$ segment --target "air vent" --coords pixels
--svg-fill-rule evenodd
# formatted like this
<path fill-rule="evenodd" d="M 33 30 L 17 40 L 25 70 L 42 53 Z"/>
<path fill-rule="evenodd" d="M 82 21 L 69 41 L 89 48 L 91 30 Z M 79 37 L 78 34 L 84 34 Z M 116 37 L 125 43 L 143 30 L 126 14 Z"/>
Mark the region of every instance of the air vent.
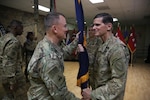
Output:
<path fill-rule="evenodd" d="M 96 8 L 98 8 L 98 10 L 107 10 L 111 9 L 107 6 L 100 6 Z"/>

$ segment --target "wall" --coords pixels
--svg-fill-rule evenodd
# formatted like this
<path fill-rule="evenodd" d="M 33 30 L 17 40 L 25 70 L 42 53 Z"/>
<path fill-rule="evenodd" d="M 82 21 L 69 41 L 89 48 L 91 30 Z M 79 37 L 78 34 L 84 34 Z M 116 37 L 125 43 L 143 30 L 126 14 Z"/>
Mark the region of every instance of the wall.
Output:
<path fill-rule="evenodd" d="M 0 5 L 0 23 L 3 24 L 3 25 L 6 29 L 7 27 L 11 21 L 11 20 L 15 19 L 21 21 L 23 23 L 24 29 L 23 34 L 17 38 L 21 41 L 21 42 L 23 46 L 24 41 L 25 43 L 27 32 L 31 31 L 35 32 L 35 28 L 34 15 L 33 13 L 30 13 L 22 11 L 16 9 L 10 8 Z M 38 40 L 38 41 L 42 39 L 43 38 L 45 33 L 44 28 L 44 16 L 39 16 L 38 29 L 37 27 L 38 31 L 36 35 Z M 72 30 L 76 27 L 70 24 L 69 24 L 67 25 L 69 30 Z"/>
<path fill-rule="evenodd" d="M 35 27 L 34 29 L 35 25 L 34 20 L 34 15 L 31 13 L 29 13 L 25 12 L 10 8 L 6 7 L 0 5 L 0 24 L 1 22 L 6 29 L 7 27 L 11 21 L 11 20 L 15 19 L 21 21 L 23 24 L 24 28 L 23 33 L 22 35 L 18 37 L 22 44 L 25 42 L 26 38 L 25 38 L 28 31 L 33 31 L 34 33 Z M 41 40 L 44 35 L 44 29 L 43 20 L 44 16 L 39 16 L 38 30 L 37 37 L 38 41 Z"/>
<path fill-rule="evenodd" d="M 136 37 L 137 44 L 136 47 L 137 45 L 136 52 L 134 54 L 135 57 L 133 58 L 143 58 L 144 59 L 147 55 L 148 46 L 150 43 L 150 25 L 146 24 L 139 24 L 141 23 L 135 24 L 133 23 L 135 29 Z M 133 25 L 129 24 L 120 23 L 122 33 L 123 31 L 124 33 L 125 27 L 126 27 L 129 33 L 130 29 L 130 25 L 131 26 Z M 115 23 L 114 28 L 114 32 L 116 32 L 117 28 L 117 23 Z"/>
<path fill-rule="evenodd" d="M 29 31 L 33 31 L 34 33 L 34 15 L 31 13 L 29 13 L 18 10 L 6 7 L 0 5 L 0 23 L 2 23 L 6 28 L 8 24 L 9 24 L 12 19 L 17 19 L 23 22 L 24 26 L 24 30 L 23 35 L 18 38 L 20 39 L 22 44 L 24 43 L 26 34 Z M 143 58 L 143 59 L 147 56 L 147 52 L 148 46 L 150 43 L 150 25 L 146 24 L 148 25 L 140 25 L 140 23 L 137 25 L 135 25 L 135 29 L 137 37 L 137 51 L 136 49 L 135 55 L 136 57 Z M 44 35 L 45 31 L 44 32 L 44 27 L 43 22 L 44 16 L 39 16 L 38 30 L 38 34 L 37 35 L 38 41 L 42 39 Z M 77 28 L 77 27 L 71 24 L 68 24 L 69 31 L 70 30 L 72 30 Z M 125 25 L 121 23 L 120 25 L 122 26 L 126 26 Z M 128 29 L 130 26 L 131 25 L 127 25 Z M 114 29 L 116 29 L 116 24 L 115 27 Z"/>

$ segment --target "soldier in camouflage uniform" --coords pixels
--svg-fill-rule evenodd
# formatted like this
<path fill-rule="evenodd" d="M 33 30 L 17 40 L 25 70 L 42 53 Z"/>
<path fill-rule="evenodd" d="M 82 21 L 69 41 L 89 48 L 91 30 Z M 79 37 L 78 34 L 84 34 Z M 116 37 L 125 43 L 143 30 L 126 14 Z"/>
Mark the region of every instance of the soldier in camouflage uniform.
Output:
<path fill-rule="evenodd" d="M 94 51 L 88 52 L 90 56 L 90 52 L 91 53 L 95 56 L 89 57 L 89 59 L 94 61 L 89 64 L 94 68 L 89 69 L 90 75 L 90 85 L 92 88 L 92 90 L 89 88 L 83 90 L 82 93 L 83 99 L 88 100 L 123 100 L 125 89 L 127 75 L 127 71 L 129 58 L 129 53 L 128 49 L 125 44 L 115 37 L 114 37 L 112 32 L 113 18 L 107 13 L 100 13 L 94 17 L 93 26 L 93 27 L 95 34 L 96 37 L 100 37 L 102 41 L 103 42 L 99 42 L 99 45 L 96 45 L 96 50 Z"/>
<path fill-rule="evenodd" d="M 94 56 L 93 52 L 94 54 L 97 48 L 100 43 L 101 42 L 102 42 L 100 38 L 99 37 L 95 37 L 94 33 L 94 29 L 93 31 L 92 26 L 90 26 L 89 31 L 88 35 L 89 33 L 89 37 L 87 39 L 87 47 L 86 45 L 87 52 L 91 52 L 88 54 L 89 58 L 90 59 L 94 58 L 95 54 Z M 89 63 L 93 63 L 94 60 L 90 60 Z M 90 65 L 89 68 L 91 67 Z"/>
<path fill-rule="evenodd" d="M 26 79 L 27 83 L 28 82 L 28 78 L 27 67 L 30 60 L 33 54 L 34 50 L 36 46 L 36 42 L 34 40 L 34 33 L 32 32 L 28 32 L 26 37 L 27 39 L 25 43 L 24 44 L 24 49 L 25 61 L 26 65 L 24 75 L 25 73 Z"/>
<path fill-rule="evenodd" d="M 88 35 L 89 33 L 89 37 L 87 39 L 87 47 L 86 45 L 87 52 L 91 52 L 89 53 L 88 54 L 89 59 L 93 59 L 92 60 L 89 60 L 89 64 L 92 64 L 94 62 L 93 57 L 94 59 L 95 54 L 94 53 L 96 52 L 97 48 L 100 43 L 101 42 L 102 42 L 100 38 L 99 37 L 95 37 L 94 33 L 94 29 L 93 31 L 92 26 L 90 26 L 89 31 Z M 91 65 L 89 66 L 89 70 L 92 70 L 93 68 L 93 66 Z M 89 76 L 90 76 L 94 73 L 92 71 L 89 71 Z M 91 81 L 91 79 L 88 80 Z"/>
<path fill-rule="evenodd" d="M 69 54 L 71 54 L 73 50 L 77 47 L 78 38 L 78 34 L 75 40 L 69 45 L 64 47 L 65 48 L 60 48 L 60 45 L 59 45 L 62 40 L 66 38 L 67 26 L 66 20 L 63 14 L 55 12 L 50 12 L 46 17 L 44 22 L 46 30 L 46 34 L 43 40 L 41 40 L 38 44 L 30 61 L 28 66 L 29 78 L 31 86 L 30 87 L 27 94 L 28 94 L 28 100 L 79 100 L 74 94 L 69 91 L 68 90 L 66 84 L 65 76 L 63 75 L 64 71 L 64 57 L 65 57 Z"/>
<path fill-rule="evenodd" d="M 27 100 L 26 90 L 25 85 L 26 84 L 24 75 L 21 67 L 22 61 L 22 50 L 21 43 L 17 40 L 16 36 L 21 35 L 23 31 L 23 27 L 21 22 L 16 20 L 13 20 L 10 24 L 10 33 L 8 33 L 2 37 L 0 41 L 1 41 L 1 45 L 0 54 L 2 58 L 1 57 L 2 71 L 2 84 L 4 89 L 6 93 L 6 96 L 2 99 L 5 100 Z"/>

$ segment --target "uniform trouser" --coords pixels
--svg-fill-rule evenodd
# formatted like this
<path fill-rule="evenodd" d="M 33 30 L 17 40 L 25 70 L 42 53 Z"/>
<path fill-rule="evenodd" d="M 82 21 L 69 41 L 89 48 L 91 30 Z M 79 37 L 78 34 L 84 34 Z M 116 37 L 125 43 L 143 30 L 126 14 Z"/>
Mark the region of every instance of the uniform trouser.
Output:
<path fill-rule="evenodd" d="M 24 73 L 26 77 L 26 81 L 28 81 L 28 76 L 27 67 L 26 65 Z"/>
<path fill-rule="evenodd" d="M 2 100 L 13 100 L 14 98 L 14 93 L 11 89 L 10 91 L 10 84 L 8 83 L 2 83 L 2 85 L 4 89 L 6 94 L 3 98 Z"/>
<path fill-rule="evenodd" d="M 24 74 L 26 77 L 26 81 L 28 81 L 28 71 L 27 73 L 28 64 L 32 56 L 33 55 L 27 55 L 26 58 L 26 64 Z"/>
<path fill-rule="evenodd" d="M 13 77 L 13 79 L 11 78 L 7 78 L 9 77 L 2 78 L 2 85 L 6 93 L 6 95 L 7 99 L 2 99 L 5 100 L 27 100 L 27 89 L 25 79 L 23 74 L 21 75 L 17 75 L 19 76 L 15 77 L 15 82 Z M 12 84 L 9 83 L 12 83 L 12 79 L 14 83 L 14 85 L 13 83 L 14 88 L 12 91 L 10 88 Z"/>

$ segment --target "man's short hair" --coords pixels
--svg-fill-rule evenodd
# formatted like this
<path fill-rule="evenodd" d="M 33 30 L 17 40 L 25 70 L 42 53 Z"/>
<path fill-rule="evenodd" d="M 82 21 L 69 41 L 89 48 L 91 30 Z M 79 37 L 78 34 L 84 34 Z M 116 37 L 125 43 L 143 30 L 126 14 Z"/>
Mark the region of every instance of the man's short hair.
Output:
<path fill-rule="evenodd" d="M 47 14 L 44 20 L 45 29 L 47 30 L 49 27 L 52 27 L 52 25 L 57 24 L 59 19 L 59 17 L 60 15 L 65 17 L 62 13 L 56 12 L 51 12 Z"/>
<path fill-rule="evenodd" d="M 104 24 L 107 23 L 112 23 L 113 25 L 113 19 L 111 15 L 107 13 L 100 13 L 98 14 L 94 17 L 95 18 L 93 19 L 102 17 L 103 18 L 102 21 Z"/>

